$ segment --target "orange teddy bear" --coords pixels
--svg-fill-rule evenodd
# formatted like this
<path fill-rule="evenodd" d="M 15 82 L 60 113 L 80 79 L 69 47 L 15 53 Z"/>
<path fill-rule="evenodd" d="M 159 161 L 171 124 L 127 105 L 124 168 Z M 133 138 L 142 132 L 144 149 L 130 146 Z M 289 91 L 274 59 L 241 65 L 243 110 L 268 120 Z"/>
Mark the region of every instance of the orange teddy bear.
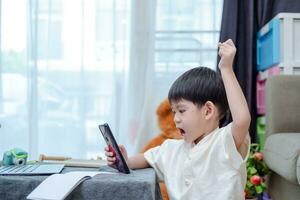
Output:
<path fill-rule="evenodd" d="M 144 148 L 142 149 L 142 153 L 143 153 L 149 149 L 160 145 L 167 139 L 182 139 L 181 135 L 180 134 L 177 129 L 173 119 L 174 116 L 172 111 L 171 108 L 169 101 L 166 99 L 161 103 L 157 109 L 156 113 L 158 117 L 158 123 L 161 130 L 161 133 L 148 142 Z M 165 185 L 162 181 L 160 184 L 160 188 L 162 196 L 164 200 L 169 200 L 167 190 Z"/>

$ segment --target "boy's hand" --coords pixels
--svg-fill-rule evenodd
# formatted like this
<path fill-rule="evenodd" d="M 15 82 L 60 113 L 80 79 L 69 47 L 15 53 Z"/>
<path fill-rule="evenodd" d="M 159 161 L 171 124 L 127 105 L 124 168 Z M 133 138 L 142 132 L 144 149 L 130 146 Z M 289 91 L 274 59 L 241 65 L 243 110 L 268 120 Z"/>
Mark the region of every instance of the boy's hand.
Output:
<path fill-rule="evenodd" d="M 107 164 L 112 167 L 115 168 L 115 164 L 117 157 L 116 159 L 116 155 L 114 151 L 111 146 L 107 146 L 109 147 L 105 147 L 105 154 L 107 158 Z M 126 162 L 127 163 L 128 163 L 128 159 L 127 152 L 124 146 L 123 145 L 119 145 L 119 148 Z"/>
<path fill-rule="evenodd" d="M 219 50 L 218 55 L 219 53 L 220 59 L 221 57 L 219 64 L 219 69 L 225 69 L 232 68 L 234 57 L 236 53 L 236 48 L 232 40 L 230 39 L 227 40 L 227 41 L 218 44 Z"/>

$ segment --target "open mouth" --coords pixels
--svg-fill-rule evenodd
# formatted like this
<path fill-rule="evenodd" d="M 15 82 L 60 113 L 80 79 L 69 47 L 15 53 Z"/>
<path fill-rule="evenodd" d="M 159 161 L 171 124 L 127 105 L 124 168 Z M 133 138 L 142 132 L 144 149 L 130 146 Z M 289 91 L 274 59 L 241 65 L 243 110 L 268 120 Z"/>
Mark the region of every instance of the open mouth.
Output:
<path fill-rule="evenodd" d="M 183 136 L 187 133 L 183 130 L 184 129 L 178 128 L 178 129 L 180 133 L 182 137 Z"/>

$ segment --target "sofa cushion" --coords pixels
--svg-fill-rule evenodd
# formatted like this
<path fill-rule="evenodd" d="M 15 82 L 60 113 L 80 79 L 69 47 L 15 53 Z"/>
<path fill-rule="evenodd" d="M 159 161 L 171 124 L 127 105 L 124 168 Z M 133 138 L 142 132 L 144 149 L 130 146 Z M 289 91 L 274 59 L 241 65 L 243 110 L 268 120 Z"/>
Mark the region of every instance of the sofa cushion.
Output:
<path fill-rule="evenodd" d="M 264 153 L 265 161 L 269 168 L 277 173 L 287 180 L 292 182 L 296 184 L 300 184 L 297 179 L 297 176 L 299 176 L 299 162 L 297 165 L 297 160 L 299 159 L 300 149 L 300 133 L 279 133 L 270 136 L 267 138 L 264 149 Z"/>

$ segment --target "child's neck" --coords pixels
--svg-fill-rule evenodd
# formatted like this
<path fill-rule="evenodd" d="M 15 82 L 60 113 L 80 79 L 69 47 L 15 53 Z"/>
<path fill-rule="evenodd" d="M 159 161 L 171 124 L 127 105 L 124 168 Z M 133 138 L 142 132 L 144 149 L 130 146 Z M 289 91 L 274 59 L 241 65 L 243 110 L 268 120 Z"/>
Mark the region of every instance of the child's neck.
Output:
<path fill-rule="evenodd" d="M 215 129 L 219 127 L 219 122 L 215 123 L 209 123 L 208 122 L 207 127 L 203 134 L 198 138 L 194 141 L 194 143 L 195 145 L 199 143 L 203 138 L 212 133 Z"/>

